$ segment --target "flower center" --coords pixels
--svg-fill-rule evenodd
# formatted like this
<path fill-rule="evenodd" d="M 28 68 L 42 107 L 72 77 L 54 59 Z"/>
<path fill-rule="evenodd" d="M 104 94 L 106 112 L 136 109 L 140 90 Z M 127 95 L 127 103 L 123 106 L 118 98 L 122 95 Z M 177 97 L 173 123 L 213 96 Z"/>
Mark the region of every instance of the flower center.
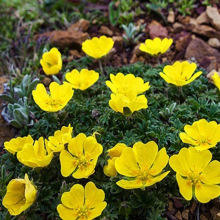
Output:
<path fill-rule="evenodd" d="M 83 155 L 79 157 L 78 160 L 78 166 L 79 168 L 83 166 L 87 166 L 87 165 L 89 161 L 89 159 L 87 158 Z"/>
<path fill-rule="evenodd" d="M 138 176 L 137 175 L 138 179 L 139 179 L 143 182 L 146 182 L 149 177 L 149 172 L 146 170 L 140 170 Z"/>
<path fill-rule="evenodd" d="M 78 209 L 77 212 L 78 217 L 84 217 L 88 218 L 89 208 L 88 207 L 84 205 L 84 206 Z"/>

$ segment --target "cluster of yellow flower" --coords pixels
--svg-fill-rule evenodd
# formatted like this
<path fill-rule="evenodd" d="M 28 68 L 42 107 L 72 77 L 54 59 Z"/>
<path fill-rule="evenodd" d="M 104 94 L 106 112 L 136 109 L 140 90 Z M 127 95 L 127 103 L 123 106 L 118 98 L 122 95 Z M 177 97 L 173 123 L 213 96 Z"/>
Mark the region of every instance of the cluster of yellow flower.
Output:
<path fill-rule="evenodd" d="M 35 143 L 30 135 L 22 138 L 20 137 L 14 138 L 9 141 L 4 143 L 5 149 L 12 154 L 16 154 L 19 161 L 23 164 L 32 168 L 48 166 L 52 160 L 55 153 L 60 153 L 61 174 L 65 177 L 69 176 L 71 174 L 75 179 L 87 178 L 94 173 L 98 158 L 103 151 L 103 148 L 101 144 L 97 143 L 96 138 L 92 136 L 88 137 L 82 133 L 73 138 L 72 135 L 73 128 L 69 125 L 68 127 L 64 126 L 45 141 L 42 136 Z M 77 184 L 72 187 L 70 191 L 63 194 L 61 200 L 62 204 L 59 204 L 57 208 L 59 214 L 62 219 L 69 219 L 74 217 L 78 220 L 81 216 L 87 219 L 92 219 L 100 215 L 106 206 L 106 202 L 103 202 L 105 195 L 103 190 L 97 189 L 93 182 L 89 182 L 85 187 L 85 191 L 82 185 Z M 18 215 L 32 205 L 36 199 L 37 190 L 33 183 L 30 181 L 26 173 L 24 179 L 14 179 L 7 185 L 7 192 L 3 200 L 3 205 L 7 208 L 11 215 Z"/>
<path fill-rule="evenodd" d="M 135 77 L 133 74 L 129 74 L 125 75 L 123 73 L 119 73 L 115 76 L 111 73 L 110 76 L 111 81 L 106 81 L 106 85 L 110 88 L 112 92 L 111 96 L 111 100 L 109 101 L 109 105 L 114 111 L 119 112 L 125 115 L 125 116 L 129 116 L 135 111 L 148 107 L 147 102 L 147 98 L 143 95 L 139 95 L 146 91 L 150 88 L 149 83 L 150 82 L 144 83 L 143 79 L 139 77 Z"/>
<path fill-rule="evenodd" d="M 211 162 L 212 154 L 208 149 L 216 146 L 220 139 L 220 125 L 213 121 L 207 122 L 204 118 L 190 125 L 186 125 L 180 135 L 180 139 L 185 143 L 189 144 L 190 148 L 182 148 L 178 155 L 168 156 L 165 148 L 158 150 L 157 144 L 153 141 L 146 143 L 138 142 L 131 148 L 120 142 L 108 151 L 109 159 L 103 169 L 106 176 L 115 177 L 118 173 L 124 177 L 116 183 L 122 188 L 127 189 L 144 188 L 152 185 L 164 179 L 170 171 L 162 172 L 168 163 L 175 172 L 180 192 L 186 200 L 190 200 L 195 196 L 199 202 L 205 203 L 220 195 L 220 162 L 215 160 Z M 99 144 L 94 136 L 87 137 L 83 132 L 72 138 L 73 129 L 69 124 L 68 128 L 64 126 L 45 141 L 42 136 L 35 142 L 30 135 L 26 137 L 18 137 L 4 143 L 5 149 L 12 154 L 17 154 L 18 161 L 32 168 L 48 166 L 56 153 L 60 153 L 61 174 L 65 177 L 72 175 L 75 179 L 87 178 L 94 173 L 98 158 L 103 153 L 103 146 Z M 75 69 L 65 75 L 67 81 L 60 85 L 53 81 L 49 86 L 49 95 L 43 84 L 38 84 L 33 93 L 34 102 L 44 111 L 55 112 L 64 108 L 72 97 L 75 89 L 85 90 L 94 84 L 99 78 L 99 74 L 92 70 L 83 69 L 79 72 Z M 63 194 L 61 200 L 62 204 L 58 205 L 57 209 L 61 219 L 93 219 L 101 214 L 106 206 L 104 191 L 95 187 L 94 183 L 90 182 L 84 187 L 79 184 L 75 184 L 70 191 Z M 150 88 L 149 82 L 145 82 L 142 78 L 129 74 L 118 73 L 117 75 L 110 74 L 111 81 L 106 81 L 106 85 L 112 90 L 109 106 L 115 111 L 129 116 L 134 112 L 147 107 L 147 98 L 142 94 Z M 12 179 L 8 185 L 6 194 L 3 200 L 3 204 L 9 211 L 11 215 L 18 215 L 32 205 L 36 199 L 37 189 L 25 173 L 25 179 Z M 196 69 L 196 63 L 182 62 L 177 61 L 172 65 L 166 65 L 160 75 L 166 82 L 181 87 L 191 82 L 201 75 L 201 71 L 194 73 Z M 104 36 L 85 41 L 82 46 L 83 51 L 90 56 L 99 59 L 110 51 L 114 43 L 112 39 Z M 61 53 L 55 48 L 43 55 L 41 62 L 44 71 L 47 75 L 56 74 L 62 69 Z M 172 44 L 172 40 L 157 38 L 153 40 L 146 40 L 144 44 L 140 44 L 140 49 L 154 56 L 167 51 Z M 220 77 L 215 73 L 213 79 L 215 84 L 220 88 Z"/>
<path fill-rule="evenodd" d="M 180 132 L 180 137 L 183 142 L 188 144 L 192 147 L 181 149 L 178 155 L 168 156 L 165 147 L 158 151 L 158 145 L 153 141 L 146 143 L 138 142 L 131 148 L 122 143 L 116 144 L 112 149 L 108 150 L 108 164 L 104 166 L 103 170 L 106 176 L 115 177 L 118 173 L 124 177 L 116 183 L 117 185 L 125 189 L 145 188 L 163 180 L 170 171 L 163 172 L 169 160 L 170 167 L 176 172 L 176 177 L 180 192 L 186 200 L 190 200 L 195 196 L 199 202 L 205 203 L 220 195 L 220 162 L 216 160 L 210 162 L 212 158 L 212 153 L 207 149 L 215 147 L 220 140 L 220 125 L 214 121 L 208 122 L 204 119 L 202 119 L 193 123 L 192 126 L 188 125 L 184 127 L 185 132 Z M 38 167 L 44 167 L 49 165 L 53 157 L 53 153 L 60 153 L 61 174 L 66 177 L 72 174 L 75 179 L 87 178 L 94 173 L 98 158 L 103 153 L 103 146 L 99 144 L 94 136 L 87 137 L 82 132 L 75 137 L 72 137 L 73 128 L 69 125 L 68 127 L 64 126 L 45 141 L 41 138 L 34 142 L 30 135 L 22 138 L 18 137 L 4 143 L 5 149 L 9 152 L 13 154 L 17 153 L 18 160 L 25 165 L 33 168 Z M 84 189 L 82 185 L 77 184 L 72 187 L 70 191 L 63 194 L 61 200 L 62 204 L 58 205 L 57 209 L 59 214 L 62 219 L 67 219 L 71 216 L 78 218 L 83 215 L 87 219 L 92 219 L 100 215 L 106 206 L 106 202 L 103 202 L 105 195 L 103 190 L 97 189 L 93 182 L 88 182 Z M 7 188 L 7 192 L 3 200 L 3 204 L 9 211 L 11 215 L 18 215 L 32 205 L 36 198 L 36 187 L 29 180 L 26 174 L 24 179 L 14 179 L 10 181 Z"/>

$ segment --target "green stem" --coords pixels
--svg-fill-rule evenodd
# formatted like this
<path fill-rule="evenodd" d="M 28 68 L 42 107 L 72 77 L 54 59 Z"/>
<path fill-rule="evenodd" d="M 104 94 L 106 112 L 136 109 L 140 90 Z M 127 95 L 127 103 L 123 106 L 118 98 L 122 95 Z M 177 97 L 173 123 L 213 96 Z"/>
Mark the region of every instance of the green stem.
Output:
<path fill-rule="evenodd" d="M 101 59 L 97 60 L 99 61 L 99 65 L 102 76 L 104 73 L 102 64 Z"/>

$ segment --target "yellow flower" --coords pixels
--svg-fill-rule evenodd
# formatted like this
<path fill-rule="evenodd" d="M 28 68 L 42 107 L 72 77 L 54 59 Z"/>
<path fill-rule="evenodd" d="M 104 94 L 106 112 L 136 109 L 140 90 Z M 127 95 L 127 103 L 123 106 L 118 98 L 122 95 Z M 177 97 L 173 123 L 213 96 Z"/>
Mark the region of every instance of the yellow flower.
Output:
<path fill-rule="evenodd" d="M 48 147 L 54 152 L 59 152 L 65 149 L 65 144 L 68 144 L 72 137 L 72 135 L 73 127 L 72 127 L 69 125 L 68 127 L 64 126 L 60 129 L 62 130 L 57 130 L 54 134 L 54 136 L 51 136 L 47 139 L 49 139 L 48 143 Z"/>
<path fill-rule="evenodd" d="M 66 79 L 74 89 L 76 89 L 85 90 L 93 85 L 99 78 L 99 73 L 95 72 L 96 71 L 86 69 L 82 69 L 80 72 L 76 69 L 75 69 L 70 72 L 67 73 L 65 77 Z"/>
<path fill-rule="evenodd" d="M 6 194 L 3 199 L 2 203 L 4 207 L 8 209 L 9 213 L 12 215 L 18 215 L 31 206 L 34 202 L 36 198 L 36 194 L 37 192 L 34 185 L 33 185 L 29 179 L 27 174 L 25 174 L 25 178 L 23 179 L 14 179 L 10 181 L 7 187 L 7 191 Z"/>
<path fill-rule="evenodd" d="M 122 143 L 119 143 L 117 144 L 112 148 L 108 150 L 108 154 L 110 157 L 111 158 L 107 160 L 108 164 L 104 166 L 103 170 L 105 175 L 110 177 L 114 177 L 117 176 L 117 172 L 115 168 L 115 160 L 119 157 L 121 156 L 123 150 L 127 147 L 126 145 Z"/>
<path fill-rule="evenodd" d="M 161 39 L 157 37 L 153 39 L 154 40 L 148 39 L 144 42 L 146 43 L 141 43 L 139 48 L 140 50 L 149 54 L 153 56 L 157 56 L 157 55 L 165 53 L 170 47 L 172 45 L 173 41 L 172 39 L 165 38 L 161 40 Z"/>
<path fill-rule="evenodd" d="M 108 54 L 112 48 L 114 44 L 114 42 L 111 37 L 101 36 L 100 38 L 94 37 L 91 39 L 89 39 L 82 43 L 82 50 L 88 55 L 96 59 L 98 59 Z"/>
<path fill-rule="evenodd" d="M 32 94 L 35 102 L 42 110 L 50 112 L 56 112 L 64 108 L 72 97 L 74 92 L 72 88 L 68 83 L 61 85 L 55 82 L 52 82 L 49 87 L 50 91 L 50 94 L 48 94 L 44 85 L 40 83 L 37 85 L 36 89 L 32 91 Z"/>
<path fill-rule="evenodd" d="M 212 77 L 211 77 L 216 87 L 220 90 L 220 77 L 216 71 Z"/>
<path fill-rule="evenodd" d="M 43 137 L 41 137 L 38 139 L 39 140 L 34 142 L 34 146 L 33 144 L 26 144 L 22 150 L 17 153 L 17 157 L 20 162 L 25 165 L 33 168 L 38 167 L 44 167 L 50 164 L 51 161 L 53 157 L 53 153 L 48 147 L 47 140 L 45 140 L 45 145 Z M 46 144 L 46 150 L 45 148 L 44 144 L 45 146 Z"/>
<path fill-rule="evenodd" d="M 47 76 L 48 75 L 58 74 L 59 72 L 62 68 L 62 61 L 61 54 L 58 50 L 57 48 L 53 48 L 48 52 L 44 53 L 41 60 L 40 61 L 41 66 L 42 65 L 43 70 Z"/>
<path fill-rule="evenodd" d="M 101 215 L 102 212 L 105 208 L 107 204 L 104 200 L 105 198 L 105 194 L 103 190 L 97 188 L 93 182 L 88 182 L 85 187 L 85 190 L 82 185 L 78 184 L 76 184 L 72 187 L 70 191 L 68 192 L 63 193 L 61 200 L 62 204 L 59 204 L 57 207 L 58 212 L 61 219 L 66 220 L 91 220 Z"/>
<path fill-rule="evenodd" d="M 145 144 L 141 142 L 138 142 L 134 144 L 133 148 L 128 147 L 124 149 L 120 157 L 116 159 L 115 164 L 116 169 L 118 173 L 126 177 L 126 179 L 120 180 L 116 184 L 122 188 L 127 189 L 144 188 L 152 185 L 162 180 L 168 175 L 169 171 L 162 173 L 162 171 L 167 164 L 169 159 L 169 158 L 164 147 L 158 153 L 158 146 L 153 140 Z"/>
<path fill-rule="evenodd" d="M 76 136 L 76 137 L 71 139 L 68 145 L 68 151 L 65 150 L 61 151 L 60 156 L 61 169 L 61 173 L 64 177 L 68 177 L 71 173 L 75 179 L 87 178 L 94 173 L 96 164 L 99 156 L 102 152 L 103 148 L 101 144 L 97 143 L 96 139 L 92 136 L 86 137 L 86 135 L 82 133 L 81 133 Z"/>
<path fill-rule="evenodd" d="M 212 199 L 218 197 L 220 194 L 220 186 L 217 185 L 220 184 L 220 162 L 216 160 L 210 162 L 212 158 L 212 154 L 209 150 L 199 151 L 192 147 L 188 148 L 182 148 L 178 155 L 172 155 L 169 162 L 171 167 L 176 173 L 176 177 L 180 192 L 183 197 L 187 200 L 191 200 L 194 195 L 200 203 L 207 203 Z"/>
<path fill-rule="evenodd" d="M 4 146 L 6 150 L 14 155 L 17 152 L 21 150 L 22 150 L 26 143 L 27 144 L 33 144 L 34 141 L 30 135 L 29 135 L 25 137 L 20 137 L 14 138 L 9 141 L 6 141 L 4 144 Z"/>
<path fill-rule="evenodd" d="M 177 61 L 172 65 L 168 65 L 164 67 L 163 72 L 160 72 L 160 76 L 168 83 L 174 84 L 174 85 L 178 86 L 182 86 L 186 85 L 190 83 L 200 76 L 202 73 L 201 71 L 194 73 L 197 67 L 195 63 L 190 63 L 186 61 L 182 62 Z"/>
<path fill-rule="evenodd" d="M 138 111 L 141 109 L 147 108 L 148 107 L 147 103 L 147 99 L 145 96 L 145 95 L 136 96 L 135 94 L 127 94 L 127 96 L 120 94 L 111 94 L 111 100 L 109 101 L 109 105 L 114 111 L 119 112 L 125 115 L 125 116 L 129 116 L 133 114 L 133 112 Z"/>
<path fill-rule="evenodd" d="M 149 83 L 149 82 L 144 83 L 144 81 L 143 79 L 139 77 L 135 77 L 133 74 L 129 74 L 125 75 L 122 73 L 118 73 L 116 76 L 112 74 L 110 74 L 110 77 L 111 81 L 106 81 L 106 85 L 110 88 L 113 93 L 118 94 L 122 94 L 126 96 L 127 93 L 131 91 L 132 92 L 133 92 L 137 95 L 138 95 L 146 91 L 150 88 Z"/>
<path fill-rule="evenodd" d="M 186 132 L 181 132 L 179 136 L 183 142 L 189 144 L 193 146 L 195 146 L 196 149 L 200 151 L 209 149 L 210 148 L 215 147 L 220 140 L 220 124 L 218 124 L 214 121 L 208 122 L 204 119 L 202 119 L 200 120 L 195 122 L 190 126 L 191 125 L 187 125 L 184 127 L 184 131 Z"/>

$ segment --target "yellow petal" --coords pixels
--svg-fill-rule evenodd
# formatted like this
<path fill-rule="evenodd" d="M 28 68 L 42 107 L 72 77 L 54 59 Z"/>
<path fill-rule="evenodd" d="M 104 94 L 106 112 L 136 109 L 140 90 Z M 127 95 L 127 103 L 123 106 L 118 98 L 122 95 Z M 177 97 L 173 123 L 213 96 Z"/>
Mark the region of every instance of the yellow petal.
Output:
<path fill-rule="evenodd" d="M 166 152 L 166 149 L 164 148 L 162 148 L 158 153 L 152 167 L 150 169 L 150 175 L 156 176 L 157 175 L 162 172 L 162 171 L 167 164 L 169 159 L 169 157 Z"/>
<path fill-rule="evenodd" d="M 103 203 L 96 204 L 92 210 L 90 212 L 88 217 L 91 219 L 93 219 L 101 215 L 102 211 L 104 210 L 107 205 L 107 203 L 105 202 L 101 202 Z"/>
<path fill-rule="evenodd" d="M 117 176 L 117 172 L 115 168 L 115 163 L 116 157 L 115 157 L 111 159 L 110 158 L 107 162 L 109 163 L 103 167 L 103 171 L 105 175 L 109 177 L 113 177 Z"/>
<path fill-rule="evenodd" d="M 115 163 L 115 167 L 118 173 L 120 173 L 122 175 L 130 177 L 134 177 L 138 175 L 137 174 L 139 170 L 135 156 L 135 155 L 132 148 L 128 147 L 124 149 L 121 156 L 120 157 L 116 159 Z"/>
<path fill-rule="evenodd" d="M 153 185 L 158 182 L 162 181 L 169 173 L 171 171 L 166 171 L 168 172 L 163 173 L 160 175 L 155 177 L 149 178 L 147 180 L 145 185 L 143 185 L 147 187 Z"/>
<path fill-rule="evenodd" d="M 77 209 L 82 207 L 84 203 L 84 199 L 85 195 L 84 194 L 84 190 L 83 186 L 79 184 L 75 184 L 71 189 L 69 192 L 67 192 L 63 193 L 62 198 L 61 196 L 61 201 L 63 205 L 67 208 Z"/>
<path fill-rule="evenodd" d="M 133 147 L 133 151 L 135 155 L 136 160 L 141 168 L 141 169 L 145 169 L 148 170 L 152 165 L 155 160 L 156 157 L 158 152 L 158 148 L 157 144 L 153 141 L 151 141 L 145 144 L 141 142 L 139 142 L 135 143 Z"/>
<path fill-rule="evenodd" d="M 66 177 L 70 175 L 75 170 L 77 166 L 76 160 L 74 158 L 68 151 L 64 150 L 62 151 L 61 151 L 60 155 L 61 171 L 62 176 Z"/>
<path fill-rule="evenodd" d="M 140 179 L 137 179 L 133 180 L 121 180 L 115 183 L 118 185 L 118 186 L 124 189 L 133 189 L 142 188 L 143 186 L 143 184 L 141 180 Z"/>
<path fill-rule="evenodd" d="M 203 184 L 199 183 L 201 184 L 196 184 L 195 189 L 195 195 L 199 202 L 204 203 L 206 203 L 210 201 L 210 200 L 215 198 L 219 196 L 220 194 L 220 186 L 216 185 L 209 185 Z"/>
<path fill-rule="evenodd" d="M 71 154 L 78 157 L 81 155 L 82 155 L 83 151 L 83 147 L 86 139 L 86 135 L 82 133 L 79 134 L 74 138 L 71 139 L 68 146 L 68 149 Z"/>
<path fill-rule="evenodd" d="M 121 156 L 122 152 L 127 146 L 123 143 L 119 143 L 117 144 L 112 148 L 108 150 L 108 154 L 111 158 L 116 157 L 117 157 Z"/>
<path fill-rule="evenodd" d="M 88 182 L 85 187 L 85 205 L 86 205 L 90 208 L 92 209 L 94 207 L 98 204 L 104 201 L 105 197 L 105 194 L 103 190 L 97 188 L 93 182 Z"/>
<path fill-rule="evenodd" d="M 176 174 L 176 177 L 180 192 L 183 197 L 187 200 L 191 200 L 192 198 L 192 182 L 190 180 L 186 179 L 185 179 L 178 174 Z"/>
<path fill-rule="evenodd" d="M 220 184 L 220 162 L 216 160 L 215 160 L 211 162 L 206 166 L 201 175 L 201 179 L 203 183 L 210 185 L 215 184 Z"/>
<path fill-rule="evenodd" d="M 78 217 L 77 210 L 70 209 L 61 204 L 60 203 L 57 207 L 57 210 L 59 214 L 59 217 L 64 220 L 76 220 Z"/>

